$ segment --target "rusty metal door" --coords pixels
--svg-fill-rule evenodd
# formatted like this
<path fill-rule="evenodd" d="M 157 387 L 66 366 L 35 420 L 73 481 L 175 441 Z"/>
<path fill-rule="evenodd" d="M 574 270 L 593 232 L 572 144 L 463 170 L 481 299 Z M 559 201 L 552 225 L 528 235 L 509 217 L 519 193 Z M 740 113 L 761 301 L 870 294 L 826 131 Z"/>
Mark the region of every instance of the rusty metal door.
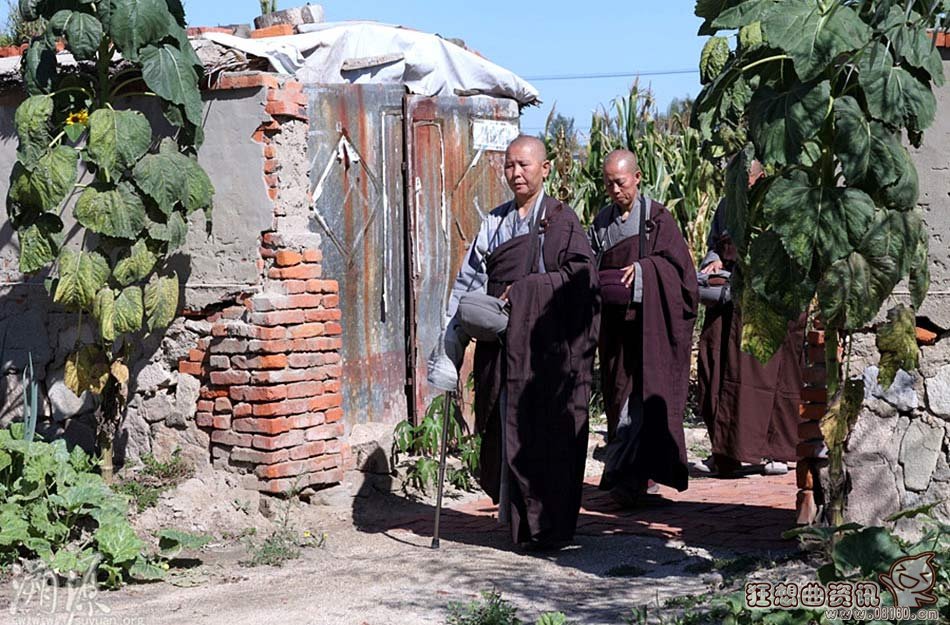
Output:
<path fill-rule="evenodd" d="M 408 327 L 409 392 L 415 419 L 420 418 L 434 393 L 426 385 L 426 357 L 439 340 L 448 293 L 466 251 L 474 239 L 483 215 L 511 197 L 503 175 L 503 149 L 518 132 L 519 111 L 516 102 L 482 96 L 466 97 L 427 97 L 407 95 L 405 109 L 406 129 L 408 260 L 409 293 Z"/>
<path fill-rule="evenodd" d="M 408 418 L 406 348 L 406 268 L 405 261 L 403 88 L 389 85 L 317 85 L 308 87 L 311 125 L 308 148 L 311 159 L 311 188 L 313 199 L 313 216 L 324 239 L 324 275 L 339 281 L 343 331 L 343 397 L 345 418 L 350 425 L 369 421 L 396 422 Z"/>

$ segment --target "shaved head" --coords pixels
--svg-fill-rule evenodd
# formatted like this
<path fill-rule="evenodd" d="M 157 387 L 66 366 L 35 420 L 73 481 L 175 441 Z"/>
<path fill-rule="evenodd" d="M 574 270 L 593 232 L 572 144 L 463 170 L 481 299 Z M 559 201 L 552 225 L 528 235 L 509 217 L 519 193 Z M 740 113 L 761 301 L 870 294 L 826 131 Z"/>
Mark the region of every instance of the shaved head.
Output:
<path fill-rule="evenodd" d="M 527 135 L 520 135 L 510 143 L 506 151 L 508 153 L 516 149 L 525 148 L 535 157 L 540 161 L 547 160 L 547 153 L 545 145 L 543 141 L 536 137 Z"/>
<path fill-rule="evenodd" d="M 621 149 L 617 149 L 610 152 L 605 159 L 604 164 L 604 170 L 611 169 L 618 169 L 626 172 L 632 174 L 636 173 L 640 171 L 636 155 L 631 150 Z"/>

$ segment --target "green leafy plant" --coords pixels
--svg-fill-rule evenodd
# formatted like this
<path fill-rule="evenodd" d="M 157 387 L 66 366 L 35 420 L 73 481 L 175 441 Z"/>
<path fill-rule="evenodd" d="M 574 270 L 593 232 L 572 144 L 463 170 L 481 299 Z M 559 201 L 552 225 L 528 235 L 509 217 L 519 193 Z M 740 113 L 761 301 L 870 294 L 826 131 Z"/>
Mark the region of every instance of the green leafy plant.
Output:
<path fill-rule="evenodd" d="M 78 343 L 66 362 L 65 382 L 78 395 L 87 390 L 98 396 L 97 423 L 104 478 L 112 480 L 112 439 L 126 402 L 130 360 L 137 335 L 162 331 L 176 316 L 180 286 L 178 277 L 165 261 L 185 240 L 188 216 L 196 210 L 210 211 L 214 187 L 194 156 L 202 140 L 202 104 L 198 84 L 204 68 L 187 39 L 181 0 L 21 0 L 19 8 L 24 20 L 47 19 L 43 33 L 32 41 L 23 61 L 23 76 L 29 96 L 16 110 L 15 125 L 19 143 L 7 198 L 8 215 L 19 240 L 19 269 L 27 274 L 52 268 L 52 279 L 47 283 L 54 302 L 94 322 L 97 340 L 87 344 Z M 174 131 L 172 136 L 161 137 L 145 115 L 129 108 L 140 103 L 142 98 L 155 99 Z M 79 63 L 69 70 L 57 66 L 56 43 L 63 42 Z M 63 212 L 70 207 L 79 226 L 74 241 L 65 241 Z M 120 70 L 115 71 L 112 59 L 117 52 L 125 59 Z"/>
<path fill-rule="evenodd" d="M 25 440 L 23 424 L 18 423 L 0 431 L 0 502 L 0 563 L 7 565 L 19 559 L 40 559 L 56 574 L 65 577 L 72 573 L 80 577 L 95 568 L 99 583 L 110 588 L 118 586 L 128 579 L 158 579 L 163 576 L 162 555 L 149 554 L 129 523 L 127 498 L 112 491 L 99 474 L 95 473 L 92 459 L 77 446 L 68 451 L 65 441 Z M 163 537 L 162 553 L 178 544 L 185 544 L 182 535 L 170 535 Z"/>
<path fill-rule="evenodd" d="M 395 452 L 403 454 L 412 454 L 417 456 L 407 469 L 407 476 L 413 487 L 424 492 L 431 486 L 435 486 L 438 480 L 440 445 L 444 412 L 444 395 L 438 395 L 429 405 L 421 422 L 416 427 L 407 421 L 400 422 L 395 429 Z M 446 472 L 449 483 L 460 490 L 472 490 L 475 484 L 474 477 L 478 472 L 481 438 L 478 434 L 465 434 L 457 418 L 449 418 L 449 426 L 447 454 L 459 457 L 461 461 L 461 468 L 448 467 Z"/>
<path fill-rule="evenodd" d="M 503 598 L 501 594 L 495 589 L 480 592 L 481 597 L 466 604 L 455 602 L 448 604 L 449 616 L 447 620 L 447 625 L 523 625 L 523 621 L 517 617 L 517 608 Z M 563 613 L 557 612 L 542 614 L 534 625 L 573 625 Z"/>
<path fill-rule="evenodd" d="M 765 362 L 785 340 L 788 321 L 796 319 L 814 302 L 826 332 L 826 361 L 830 410 L 821 429 L 837 433 L 828 443 L 834 480 L 840 477 L 840 453 L 855 415 L 843 384 L 838 352 L 841 339 L 870 322 L 899 282 L 907 277 L 913 306 L 918 309 L 929 287 L 928 237 L 917 202 L 918 176 L 902 138 L 918 147 L 936 112 L 933 87 L 944 83 L 942 60 L 928 32 L 941 26 L 946 3 L 917 0 L 731 0 L 727 2 L 699 0 L 695 14 L 705 20 L 699 34 L 714 35 L 716 50 L 730 43 L 722 32 L 738 31 L 737 43 L 718 72 L 704 73 L 705 85 L 693 109 L 692 124 L 702 135 L 706 156 L 713 160 L 733 154 L 726 171 L 727 227 L 740 255 L 733 293 L 743 311 L 742 348 Z M 882 383 L 889 383 L 897 366 L 915 362 L 894 330 L 884 340 L 889 354 L 882 368 Z M 753 158 L 764 164 L 765 176 L 747 189 L 748 167 Z M 840 524 L 842 488 L 831 494 L 832 523 Z"/>
<path fill-rule="evenodd" d="M 277 11 L 277 4 L 276 0 L 259 0 L 261 15 L 272 13 Z"/>
<path fill-rule="evenodd" d="M 6 0 L 7 15 L 5 25 L 0 37 L 0 46 L 16 46 L 27 42 L 32 38 L 42 33 L 45 29 L 45 20 L 40 19 L 27 21 L 23 19 L 18 0 Z"/>
<path fill-rule="evenodd" d="M 300 557 L 302 547 L 324 547 L 328 535 L 324 532 L 318 535 L 308 530 L 300 531 L 291 524 L 290 516 L 291 508 L 300 490 L 296 482 L 291 488 L 285 501 L 279 522 L 274 530 L 259 543 L 250 538 L 257 532 L 252 527 L 247 544 L 249 557 L 241 561 L 241 566 L 252 567 L 265 565 L 269 566 L 280 567 L 286 562 Z"/>

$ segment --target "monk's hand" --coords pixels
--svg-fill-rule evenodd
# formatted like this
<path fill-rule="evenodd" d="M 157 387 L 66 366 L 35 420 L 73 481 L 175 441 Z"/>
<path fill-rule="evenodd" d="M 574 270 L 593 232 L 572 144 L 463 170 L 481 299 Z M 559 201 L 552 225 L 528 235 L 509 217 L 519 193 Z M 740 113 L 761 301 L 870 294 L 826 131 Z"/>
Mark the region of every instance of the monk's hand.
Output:
<path fill-rule="evenodd" d="M 499 298 L 501 300 L 507 302 L 508 300 L 509 293 L 512 285 L 508 285 L 505 289 L 504 291 Z"/>
<path fill-rule="evenodd" d="M 636 264 L 631 264 L 623 269 L 624 272 L 621 279 L 622 284 L 627 288 L 631 288 L 635 277 L 636 271 Z"/>
<path fill-rule="evenodd" d="M 702 268 L 700 271 L 703 274 L 709 274 L 717 272 L 721 270 L 724 266 L 722 260 L 714 260 Z"/>

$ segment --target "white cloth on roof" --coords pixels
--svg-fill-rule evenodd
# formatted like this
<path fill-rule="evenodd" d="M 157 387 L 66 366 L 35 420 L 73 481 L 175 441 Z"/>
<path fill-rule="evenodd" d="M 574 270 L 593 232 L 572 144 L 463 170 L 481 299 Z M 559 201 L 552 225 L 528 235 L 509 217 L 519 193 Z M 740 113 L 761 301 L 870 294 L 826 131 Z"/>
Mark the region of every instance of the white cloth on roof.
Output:
<path fill-rule="evenodd" d="M 513 99 L 521 105 L 539 104 L 538 91 L 529 83 L 510 71 L 437 35 L 375 22 L 338 22 L 302 25 L 300 29 L 308 31 L 301 34 L 259 39 L 245 39 L 222 33 L 206 33 L 201 36 L 221 45 L 238 49 L 246 53 L 268 59 L 276 72 L 294 75 L 303 82 L 314 84 L 402 84 L 412 93 L 425 96 L 446 95 L 485 95 Z"/>

